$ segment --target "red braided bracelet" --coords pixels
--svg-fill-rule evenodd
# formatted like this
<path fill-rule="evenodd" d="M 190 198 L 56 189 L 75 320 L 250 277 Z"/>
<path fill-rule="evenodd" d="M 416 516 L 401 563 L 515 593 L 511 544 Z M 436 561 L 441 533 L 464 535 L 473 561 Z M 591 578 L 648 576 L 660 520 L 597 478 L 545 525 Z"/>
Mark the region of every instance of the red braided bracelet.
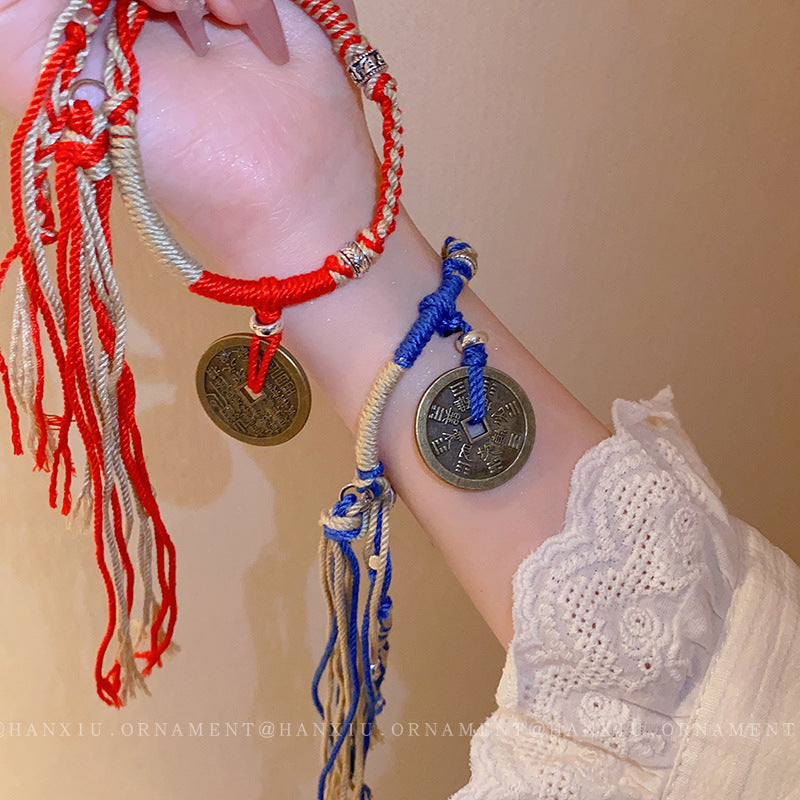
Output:
<path fill-rule="evenodd" d="M 109 211 L 114 177 L 141 236 L 157 254 L 199 296 L 254 308 L 253 335 L 246 357 L 245 381 L 258 406 L 276 387 L 262 387 L 281 342 L 281 309 L 320 296 L 361 275 L 376 261 L 395 225 L 400 192 L 402 145 L 396 85 L 383 60 L 333 2 L 293 0 L 324 29 L 353 79 L 382 110 L 384 140 L 379 197 L 372 223 L 316 270 L 285 279 L 239 280 L 207 272 L 179 246 L 147 196 L 135 132 L 140 76 L 133 49 L 148 12 L 134 0 L 92 0 L 78 9 L 72 3 L 54 23 L 33 97 L 11 145 L 11 187 L 15 242 L 0 265 L 0 287 L 15 260 L 20 266 L 8 364 L 0 354 L 0 376 L 10 411 L 14 453 L 23 452 L 19 410 L 31 421 L 26 444 L 35 454 L 35 468 L 50 471 L 50 504 L 67 514 L 83 518 L 93 531 L 97 559 L 107 596 L 108 624 L 94 663 L 98 695 L 107 703 L 120 706 L 137 688 L 147 691 L 144 678 L 170 648 L 176 619 L 175 550 L 162 520 L 146 468 L 136 419 L 134 378 L 125 360 L 125 312 L 112 267 Z M 103 16 L 108 18 L 105 101 L 98 110 L 74 96 L 91 42 Z M 63 412 L 49 415 L 44 409 L 45 362 L 43 336 L 52 351 L 62 390 Z M 85 448 L 84 477 L 75 503 L 72 498 L 74 464 L 68 436 L 74 424 Z M 144 587 L 140 623 L 133 619 L 137 568 Z M 228 375 L 241 360 L 225 351 L 217 375 Z M 111 668 L 104 663 L 113 640 L 116 647 Z M 285 376 L 277 364 L 275 386 L 280 390 Z M 55 269 L 48 266 L 47 249 L 55 251 Z"/>

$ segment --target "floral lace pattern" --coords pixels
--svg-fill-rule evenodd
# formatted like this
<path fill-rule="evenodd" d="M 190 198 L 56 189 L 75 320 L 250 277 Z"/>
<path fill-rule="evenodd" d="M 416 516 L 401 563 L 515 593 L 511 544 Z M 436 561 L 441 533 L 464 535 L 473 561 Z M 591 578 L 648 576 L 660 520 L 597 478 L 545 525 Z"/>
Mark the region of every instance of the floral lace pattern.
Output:
<path fill-rule="evenodd" d="M 616 434 L 587 451 L 573 470 L 564 527 L 525 559 L 514 576 L 514 635 L 498 694 L 498 711 L 477 731 L 471 746 L 472 780 L 452 800 L 487 798 L 628 798 L 634 800 L 659 797 L 673 763 L 681 736 L 681 722 L 690 712 L 719 639 L 739 570 L 739 546 L 716 485 L 681 426 L 672 405 L 673 393 L 668 385 L 649 401 L 633 402 L 617 399 L 611 408 Z"/>

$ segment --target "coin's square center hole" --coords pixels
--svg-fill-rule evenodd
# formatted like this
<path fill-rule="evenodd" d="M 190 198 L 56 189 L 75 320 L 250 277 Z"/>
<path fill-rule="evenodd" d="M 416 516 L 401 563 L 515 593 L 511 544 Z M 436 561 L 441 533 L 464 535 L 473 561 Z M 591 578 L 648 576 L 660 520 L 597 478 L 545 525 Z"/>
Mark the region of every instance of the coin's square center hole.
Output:
<path fill-rule="evenodd" d="M 252 391 L 247 382 L 242 388 L 242 392 L 252 401 L 256 401 L 262 396 L 260 391 L 257 393 Z"/>
<path fill-rule="evenodd" d="M 466 419 L 462 424 L 468 435 L 471 441 L 473 441 L 487 434 L 489 430 L 482 419 L 478 423 L 472 424 Z"/>

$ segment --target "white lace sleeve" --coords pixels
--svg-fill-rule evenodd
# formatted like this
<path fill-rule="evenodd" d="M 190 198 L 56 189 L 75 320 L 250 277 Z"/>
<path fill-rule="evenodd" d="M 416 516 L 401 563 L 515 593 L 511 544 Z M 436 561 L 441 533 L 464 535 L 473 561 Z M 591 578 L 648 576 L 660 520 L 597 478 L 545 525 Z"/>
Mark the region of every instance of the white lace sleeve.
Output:
<path fill-rule="evenodd" d="M 573 471 L 564 528 L 523 560 L 514 578 L 514 635 L 497 695 L 498 709 L 476 732 L 471 745 L 471 780 L 451 800 L 597 800 L 604 798 L 639 800 L 661 797 L 680 744 L 681 726 L 693 709 L 701 682 L 716 651 L 740 567 L 740 547 L 716 485 L 680 426 L 669 385 L 648 401 L 615 400 L 612 410 L 615 434 L 586 452 Z"/>

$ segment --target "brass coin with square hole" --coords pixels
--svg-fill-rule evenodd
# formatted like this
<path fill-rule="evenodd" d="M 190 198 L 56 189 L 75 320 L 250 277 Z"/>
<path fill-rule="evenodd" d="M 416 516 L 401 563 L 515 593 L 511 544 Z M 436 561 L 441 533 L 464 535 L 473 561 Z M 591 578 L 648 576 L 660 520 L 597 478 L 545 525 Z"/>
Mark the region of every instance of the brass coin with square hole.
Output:
<path fill-rule="evenodd" d="M 211 345 L 200 360 L 196 374 L 196 386 L 200 401 L 211 420 L 228 435 L 245 443 L 262 446 L 276 445 L 288 441 L 303 428 L 310 412 L 311 396 L 308 380 L 301 366 L 288 350 L 279 347 L 272 358 L 262 390 L 256 395 L 247 387 L 251 335 L 242 333 L 222 337 Z"/>
<path fill-rule="evenodd" d="M 486 396 L 486 416 L 478 425 L 470 425 L 468 367 L 458 367 L 442 375 L 427 389 L 418 406 L 416 417 L 416 437 L 419 450 L 428 467 L 441 479 L 458 488 L 473 490 L 487 490 L 503 484 L 519 472 L 530 455 L 535 437 L 535 416 L 528 397 L 519 385 L 506 374 L 490 367 L 484 367 L 484 384 Z"/>

